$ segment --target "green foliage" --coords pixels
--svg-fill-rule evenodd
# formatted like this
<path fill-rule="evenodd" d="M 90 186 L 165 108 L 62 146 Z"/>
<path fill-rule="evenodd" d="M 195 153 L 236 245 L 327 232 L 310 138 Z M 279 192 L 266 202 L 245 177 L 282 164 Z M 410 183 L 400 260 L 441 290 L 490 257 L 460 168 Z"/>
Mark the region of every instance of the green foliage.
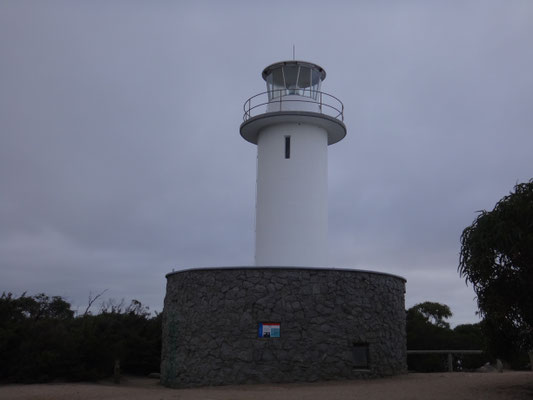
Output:
<path fill-rule="evenodd" d="M 427 302 L 420 303 L 412 307 L 413 312 L 422 315 L 427 322 L 429 322 L 438 327 L 449 328 L 449 323 L 444 321 L 453 315 L 450 309 L 447 305 L 441 304 L 440 303 L 425 301 Z"/>
<path fill-rule="evenodd" d="M 408 350 L 453 350 L 484 349 L 484 339 L 479 324 L 473 325 L 460 325 L 452 330 L 446 320 L 453 314 L 447 305 L 433 302 L 425 302 L 416 305 L 407 310 L 406 315 L 407 346 Z M 448 370 L 446 354 L 433 354 L 421 355 L 408 355 L 408 369 L 420 372 L 435 372 Z M 484 363 L 485 356 L 473 355 L 455 357 L 455 368 L 472 369 L 479 367 Z"/>
<path fill-rule="evenodd" d="M 499 357 L 511 361 L 521 354 L 533 348 L 533 179 L 526 183 L 517 184 L 509 195 L 501 199 L 492 211 L 482 211 L 472 224 L 463 231 L 461 238 L 461 251 L 458 271 L 467 281 L 471 282 L 477 296 L 479 311 L 485 317 L 484 332 L 490 340 L 489 346 Z"/>
<path fill-rule="evenodd" d="M 100 313 L 96 315 L 85 314 L 75 318 L 69 303 L 58 297 L 49 297 L 43 294 L 32 296 L 22 295 L 18 298 L 9 293 L 0 296 L 0 352 L 2 359 L 0 366 L 0 380 L 20 382 L 43 382 L 58 378 L 73 380 L 91 380 L 111 376 L 113 372 L 114 360 L 119 358 L 123 372 L 135 374 L 145 374 L 159 370 L 161 342 L 161 314 L 152 318 L 147 308 L 134 299 L 128 306 L 115 306 L 103 307 Z"/>
<path fill-rule="evenodd" d="M 451 331 L 448 323 L 443 319 L 451 317 L 451 312 L 447 306 L 439 303 L 429 302 L 425 302 L 416 305 L 407 310 L 406 320 L 407 340 L 407 348 L 410 350 L 438 350 L 447 349 L 451 341 Z M 446 360 L 441 355 L 435 354 L 427 355 L 408 355 L 408 365 L 409 369 L 421 372 L 433 372 L 445 370 L 446 366 Z"/>
<path fill-rule="evenodd" d="M 486 339 L 482 330 L 482 323 L 478 323 L 476 324 L 465 324 L 456 326 L 453 330 L 452 339 L 450 346 L 451 349 L 472 350 L 484 350 L 485 353 L 480 355 L 472 354 L 474 355 L 464 354 L 454 356 L 455 368 L 465 370 L 475 370 L 493 358 L 487 348 Z"/>

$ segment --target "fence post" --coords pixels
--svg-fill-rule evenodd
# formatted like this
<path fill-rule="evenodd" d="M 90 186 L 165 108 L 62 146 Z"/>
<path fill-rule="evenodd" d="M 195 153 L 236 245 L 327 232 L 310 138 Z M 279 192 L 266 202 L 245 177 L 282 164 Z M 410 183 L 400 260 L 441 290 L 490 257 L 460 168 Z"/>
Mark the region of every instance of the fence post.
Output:
<path fill-rule="evenodd" d="M 121 379 L 120 366 L 120 361 L 119 359 L 115 359 L 114 366 L 114 382 L 115 384 L 119 384 Z"/>
<path fill-rule="evenodd" d="M 453 357 L 452 353 L 448 353 L 448 372 L 453 372 Z"/>

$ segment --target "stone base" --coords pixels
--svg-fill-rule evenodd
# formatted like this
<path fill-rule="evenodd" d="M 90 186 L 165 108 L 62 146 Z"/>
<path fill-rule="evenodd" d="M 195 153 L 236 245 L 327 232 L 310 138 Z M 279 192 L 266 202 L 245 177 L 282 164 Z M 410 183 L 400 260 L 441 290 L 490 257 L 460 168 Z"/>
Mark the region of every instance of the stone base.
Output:
<path fill-rule="evenodd" d="M 274 267 L 238 267 L 232 268 L 192 269 L 167 274 L 167 287 L 163 315 L 161 381 L 165 386 L 177 387 L 253 383 L 309 381 L 383 376 L 407 373 L 404 291 L 405 278 L 369 271 L 343 269 Z M 269 323 L 279 324 L 280 337 L 260 337 L 260 324 L 263 324 L 263 336 L 267 334 Z"/>

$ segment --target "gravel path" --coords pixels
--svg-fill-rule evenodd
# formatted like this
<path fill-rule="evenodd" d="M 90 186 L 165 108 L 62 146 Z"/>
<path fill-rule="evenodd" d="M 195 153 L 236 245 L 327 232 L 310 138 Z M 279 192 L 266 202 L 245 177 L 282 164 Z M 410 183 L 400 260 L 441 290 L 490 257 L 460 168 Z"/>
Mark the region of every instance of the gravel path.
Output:
<path fill-rule="evenodd" d="M 170 389 L 160 386 L 157 381 L 145 378 L 127 378 L 120 386 L 109 383 L 96 383 L 16 385 L 0 386 L 0 400 L 146 400 L 181 400 L 196 399 L 200 400 L 279 399 L 295 400 L 314 399 L 359 399 L 372 400 L 383 399 L 406 400 L 422 399 L 437 400 L 507 399 L 511 400 L 533 399 L 533 372 L 505 372 L 503 373 L 453 373 L 413 374 L 390 378 L 362 381 L 343 381 L 312 383 L 270 384 L 214 387 L 191 389 Z"/>

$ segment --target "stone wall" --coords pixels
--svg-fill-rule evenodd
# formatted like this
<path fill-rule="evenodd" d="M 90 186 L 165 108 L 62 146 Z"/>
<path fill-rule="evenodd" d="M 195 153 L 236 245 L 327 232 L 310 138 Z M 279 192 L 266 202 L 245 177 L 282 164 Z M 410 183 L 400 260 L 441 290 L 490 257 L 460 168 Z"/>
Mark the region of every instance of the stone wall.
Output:
<path fill-rule="evenodd" d="M 235 268 L 194 269 L 167 274 L 167 287 L 163 315 L 163 335 L 161 381 L 166 386 L 179 387 L 264 382 L 287 382 L 383 376 L 406 373 L 405 294 L 405 280 L 401 277 L 369 271 L 339 269 L 239 267 Z M 258 323 L 280 323 L 280 338 L 258 338 Z"/>

